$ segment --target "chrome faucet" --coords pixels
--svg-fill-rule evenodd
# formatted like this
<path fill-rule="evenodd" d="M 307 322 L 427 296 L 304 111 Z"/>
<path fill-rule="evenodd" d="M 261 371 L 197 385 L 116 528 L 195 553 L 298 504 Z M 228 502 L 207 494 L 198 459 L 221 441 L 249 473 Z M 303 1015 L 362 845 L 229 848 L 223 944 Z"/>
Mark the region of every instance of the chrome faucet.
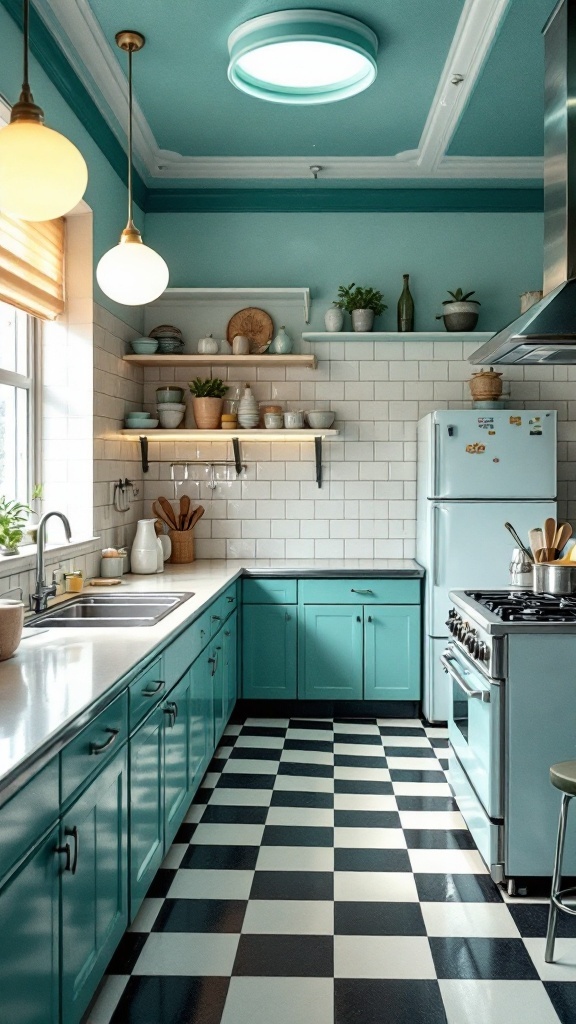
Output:
<path fill-rule="evenodd" d="M 44 551 L 46 539 L 46 523 L 51 517 L 56 516 L 62 520 L 68 542 L 71 540 L 71 528 L 67 517 L 62 513 L 54 511 L 44 514 L 40 519 L 37 530 L 36 582 L 36 587 L 34 593 L 30 595 L 30 607 L 37 614 L 46 610 L 48 598 L 54 596 L 56 592 L 56 584 L 46 585 L 44 578 Z"/>

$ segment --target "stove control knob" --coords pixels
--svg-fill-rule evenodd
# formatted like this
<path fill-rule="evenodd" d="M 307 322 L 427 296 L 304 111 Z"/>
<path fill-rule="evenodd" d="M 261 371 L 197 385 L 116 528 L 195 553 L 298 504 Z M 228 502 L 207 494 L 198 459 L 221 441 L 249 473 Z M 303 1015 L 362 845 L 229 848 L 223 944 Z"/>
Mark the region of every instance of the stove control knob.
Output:
<path fill-rule="evenodd" d="M 481 645 L 478 639 L 475 639 L 471 650 L 472 655 L 475 659 L 479 659 L 480 655 L 480 649 Z"/>
<path fill-rule="evenodd" d="M 488 649 L 486 643 L 482 642 L 479 642 L 478 647 L 478 652 L 477 656 L 479 661 L 484 662 L 488 660 Z"/>
<path fill-rule="evenodd" d="M 475 640 L 474 633 L 471 631 L 467 633 L 465 640 L 465 645 L 468 651 L 472 653 L 474 646 Z"/>

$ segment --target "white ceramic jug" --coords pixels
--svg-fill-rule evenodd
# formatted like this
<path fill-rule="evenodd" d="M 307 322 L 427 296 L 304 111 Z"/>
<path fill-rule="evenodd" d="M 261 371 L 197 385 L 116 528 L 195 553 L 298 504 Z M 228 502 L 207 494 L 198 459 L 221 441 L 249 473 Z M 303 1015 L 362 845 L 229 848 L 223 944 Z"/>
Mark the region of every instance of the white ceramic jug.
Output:
<path fill-rule="evenodd" d="M 158 550 L 157 539 L 154 526 L 155 519 L 139 520 L 135 538 L 131 551 L 131 571 L 135 574 L 156 574 L 158 565 Z"/>

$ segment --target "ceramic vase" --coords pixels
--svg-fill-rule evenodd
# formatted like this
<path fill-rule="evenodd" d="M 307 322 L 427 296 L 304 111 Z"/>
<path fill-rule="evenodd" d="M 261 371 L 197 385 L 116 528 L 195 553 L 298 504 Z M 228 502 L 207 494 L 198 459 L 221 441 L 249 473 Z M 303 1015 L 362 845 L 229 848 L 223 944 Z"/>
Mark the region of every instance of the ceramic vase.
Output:
<path fill-rule="evenodd" d="M 219 349 L 219 342 L 213 338 L 212 334 L 209 334 L 208 336 L 199 340 L 198 345 L 198 354 L 206 354 L 213 355 L 218 353 Z"/>
<path fill-rule="evenodd" d="M 139 520 L 135 538 L 131 551 L 131 573 L 145 575 L 157 573 L 158 553 L 157 539 L 155 531 L 155 519 Z"/>
<path fill-rule="evenodd" d="M 268 354 L 285 355 L 291 353 L 293 346 L 293 341 L 289 334 L 286 331 L 284 326 L 280 326 L 278 332 L 268 348 Z"/>
<path fill-rule="evenodd" d="M 443 313 L 436 319 L 442 319 L 444 323 L 446 330 L 450 332 L 469 332 L 474 330 L 477 324 L 479 315 L 477 303 L 466 301 L 445 303 Z"/>
<path fill-rule="evenodd" d="M 368 332 L 372 331 L 375 317 L 374 311 L 370 309 L 356 309 L 352 311 L 352 320 L 353 330 L 356 332 Z"/>
<path fill-rule="evenodd" d="M 193 397 L 192 402 L 193 412 L 196 428 L 209 430 L 221 428 L 221 417 L 223 406 L 223 399 L 211 397 Z"/>
<path fill-rule="evenodd" d="M 338 332 L 342 330 L 344 321 L 344 314 L 342 309 L 336 307 L 332 307 L 325 312 L 324 317 L 325 328 L 327 332 Z"/>
<path fill-rule="evenodd" d="M 243 396 L 239 404 L 238 411 L 238 420 L 240 427 L 247 429 L 257 427 L 259 422 L 260 412 L 258 404 L 251 391 L 250 386 L 246 384 L 244 390 Z"/>

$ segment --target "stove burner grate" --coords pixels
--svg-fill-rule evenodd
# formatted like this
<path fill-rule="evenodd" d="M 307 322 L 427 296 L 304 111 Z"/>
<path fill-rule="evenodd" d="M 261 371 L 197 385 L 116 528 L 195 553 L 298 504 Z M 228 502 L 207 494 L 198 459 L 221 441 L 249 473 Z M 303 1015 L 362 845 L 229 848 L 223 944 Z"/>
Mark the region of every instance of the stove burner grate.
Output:
<path fill-rule="evenodd" d="M 482 592 L 465 592 L 481 605 L 506 622 L 549 623 L 567 623 L 576 622 L 576 598 L 549 594 L 535 594 L 530 591 L 486 591 Z"/>

